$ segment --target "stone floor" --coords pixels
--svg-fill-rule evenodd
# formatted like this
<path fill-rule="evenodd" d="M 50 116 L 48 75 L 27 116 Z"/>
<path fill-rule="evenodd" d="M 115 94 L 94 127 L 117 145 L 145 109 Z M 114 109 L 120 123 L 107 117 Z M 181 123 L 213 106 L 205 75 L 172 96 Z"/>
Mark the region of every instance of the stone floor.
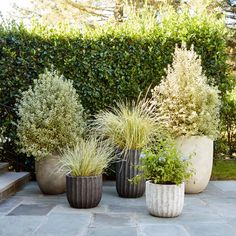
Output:
<path fill-rule="evenodd" d="M 26 236 L 30 235 L 45 236 L 236 236 L 236 181 L 214 181 L 209 184 L 207 189 L 203 193 L 196 195 L 186 195 L 185 204 L 182 215 L 176 218 L 168 219 L 157 218 L 149 215 L 145 206 L 145 197 L 137 199 L 126 199 L 118 197 L 113 182 L 105 182 L 103 190 L 103 196 L 100 205 L 96 208 L 84 210 L 74 209 L 70 208 L 65 195 L 53 196 L 46 196 L 41 194 L 36 183 L 31 181 L 24 189 L 8 199 L 0 203 L 0 236 Z"/>

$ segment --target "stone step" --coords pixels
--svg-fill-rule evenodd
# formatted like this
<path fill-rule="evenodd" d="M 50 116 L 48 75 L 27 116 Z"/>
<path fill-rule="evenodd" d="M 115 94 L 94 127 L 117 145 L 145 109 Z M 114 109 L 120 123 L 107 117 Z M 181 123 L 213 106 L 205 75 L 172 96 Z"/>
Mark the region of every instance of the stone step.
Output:
<path fill-rule="evenodd" d="M 30 174 L 27 172 L 7 172 L 1 175 L 0 176 L 0 201 L 14 194 L 22 188 L 24 184 L 26 184 L 30 179 Z"/>
<path fill-rule="evenodd" d="M 8 171 L 9 163 L 5 162 L 0 162 L 0 174 L 2 174 Z"/>

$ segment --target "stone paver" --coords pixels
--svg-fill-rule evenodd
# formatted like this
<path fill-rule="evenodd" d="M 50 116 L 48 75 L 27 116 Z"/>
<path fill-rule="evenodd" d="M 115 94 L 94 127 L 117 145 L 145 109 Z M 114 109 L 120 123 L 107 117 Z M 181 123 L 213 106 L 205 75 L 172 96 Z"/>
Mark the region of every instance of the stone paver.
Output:
<path fill-rule="evenodd" d="M 217 223 L 192 223 L 185 226 L 192 236 L 200 236 L 198 235 L 205 236 L 232 236 L 236 235 L 236 231 L 231 225 L 224 223 L 219 224 Z"/>
<path fill-rule="evenodd" d="M 90 209 L 74 209 L 69 206 L 65 194 L 55 196 L 43 195 L 35 182 L 31 182 L 15 195 L 0 203 L 0 236 L 95 236 L 166 236 L 232 236 L 236 235 L 236 181 L 214 181 L 209 184 L 207 188 L 203 193 L 199 194 L 186 195 L 183 213 L 178 217 L 169 219 L 150 216 L 145 205 L 145 196 L 137 199 L 127 199 L 118 197 L 115 188 L 114 183 L 104 183 L 103 192 L 103 196 L 100 204 L 96 208 Z"/>
<path fill-rule="evenodd" d="M 51 214 L 46 221 L 44 221 L 41 225 L 34 233 L 34 235 L 41 236 L 49 236 L 53 235 L 62 236 L 71 236 L 82 235 L 86 232 L 89 225 L 91 219 L 91 215 L 89 214 L 72 215 L 68 214 Z"/>
<path fill-rule="evenodd" d="M 103 214 L 105 213 L 98 213 L 94 214 L 94 219 L 92 223 L 91 224 L 92 227 L 103 227 L 104 225 L 107 226 L 119 227 L 128 226 L 132 226 L 134 223 L 131 218 L 130 215 L 109 213 Z"/>
<path fill-rule="evenodd" d="M 117 227 L 112 227 L 114 228 L 108 227 L 101 227 L 99 228 L 90 228 L 88 232 L 87 236 L 137 236 L 137 231 L 136 227 L 121 227 L 123 228 Z"/>
<path fill-rule="evenodd" d="M 140 232 L 140 236 L 189 236 L 189 235 L 185 228 L 181 225 L 174 224 L 168 225 L 156 224 L 158 225 L 149 225 L 141 226 Z"/>
<path fill-rule="evenodd" d="M 33 216 L 41 215 L 43 216 L 48 214 L 54 206 L 55 205 L 43 204 L 21 204 L 18 206 L 7 215 L 13 215 L 17 216 L 24 215 L 35 215 Z"/>

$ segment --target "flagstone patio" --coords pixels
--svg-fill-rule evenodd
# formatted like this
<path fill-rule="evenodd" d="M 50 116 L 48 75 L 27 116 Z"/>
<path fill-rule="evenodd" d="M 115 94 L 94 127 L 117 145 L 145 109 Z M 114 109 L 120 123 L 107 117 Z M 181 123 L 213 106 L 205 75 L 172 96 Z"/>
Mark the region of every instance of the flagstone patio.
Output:
<path fill-rule="evenodd" d="M 212 181 L 203 193 L 196 195 L 186 195 L 185 204 L 182 215 L 176 218 L 170 219 L 157 218 L 149 215 L 146 209 L 145 202 L 145 197 L 137 199 L 129 199 L 119 198 L 116 193 L 114 182 L 105 182 L 104 184 L 102 200 L 98 207 L 91 209 L 71 209 L 68 203 L 65 194 L 57 196 L 42 195 L 39 189 L 36 182 L 31 182 L 15 195 L 0 203 L 0 236 L 26 236 L 30 235 L 47 236 L 160 236 L 232 236 L 236 235 L 236 181 Z"/>

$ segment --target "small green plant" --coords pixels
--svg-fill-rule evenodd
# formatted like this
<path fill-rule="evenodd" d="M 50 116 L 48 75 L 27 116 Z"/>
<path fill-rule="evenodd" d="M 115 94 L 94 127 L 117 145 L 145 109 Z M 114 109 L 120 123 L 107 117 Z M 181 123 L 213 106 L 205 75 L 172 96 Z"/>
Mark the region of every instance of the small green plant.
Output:
<path fill-rule="evenodd" d="M 34 87 L 22 93 L 22 98 L 18 106 L 18 114 L 19 118 L 17 126 L 17 134 L 21 148 L 21 151 L 30 156 L 34 156 L 38 160 L 45 157 L 50 154 L 55 153 L 68 146 L 72 147 L 78 142 L 82 135 L 84 127 L 83 113 L 83 109 L 76 91 L 73 87 L 72 82 L 59 75 L 58 72 L 51 70 L 46 70 L 45 73 L 40 75 L 38 80 L 34 80 Z"/>
<path fill-rule="evenodd" d="M 157 127 L 156 121 L 154 115 L 153 117 L 152 108 L 147 100 L 139 100 L 131 102 L 122 102 L 117 104 L 117 106 L 110 111 L 103 111 L 96 115 L 96 119 L 94 123 L 97 134 L 101 137 L 107 139 L 112 143 L 118 148 L 126 151 L 130 149 L 135 149 L 139 150 L 152 140 L 154 134 Z"/>
<path fill-rule="evenodd" d="M 67 149 L 62 155 L 60 159 L 61 164 L 63 169 L 68 173 L 69 173 L 73 176 L 96 176 L 102 174 L 105 169 L 107 168 L 111 160 L 112 160 L 113 150 L 112 146 L 108 142 L 104 141 L 100 141 L 95 138 L 90 138 L 86 140 L 81 139 L 73 149 Z"/>
<path fill-rule="evenodd" d="M 174 140 L 167 136 L 161 139 L 157 139 L 150 145 L 143 150 L 141 156 L 141 165 L 137 167 L 143 172 L 142 176 L 140 175 L 136 176 L 132 181 L 135 183 L 140 181 L 141 177 L 151 181 L 156 184 L 176 184 L 178 185 L 187 180 L 191 177 L 193 170 L 192 172 L 190 164 L 187 158 L 181 156 L 176 147 Z"/>
<path fill-rule="evenodd" d="M 202 73 L 201 60 L 195 52 L 193 46 L 188 50 L 184 43 L 180 49 L 176 46 L 173 58 L 173 64 L 167 68 L 167 76 L 162 81 L 159 86 L 155 87 L 152 92 L 154 102 L 156 106 L 156 113 L 159 124 L 168 129 L 174 136 L 191 135 L 206 135 L 212 138 L 216 137 L 218 133 L 219 114 L 220 102 L 218 92 L 216 88 L 207 84 L 207 77 Z"/>

